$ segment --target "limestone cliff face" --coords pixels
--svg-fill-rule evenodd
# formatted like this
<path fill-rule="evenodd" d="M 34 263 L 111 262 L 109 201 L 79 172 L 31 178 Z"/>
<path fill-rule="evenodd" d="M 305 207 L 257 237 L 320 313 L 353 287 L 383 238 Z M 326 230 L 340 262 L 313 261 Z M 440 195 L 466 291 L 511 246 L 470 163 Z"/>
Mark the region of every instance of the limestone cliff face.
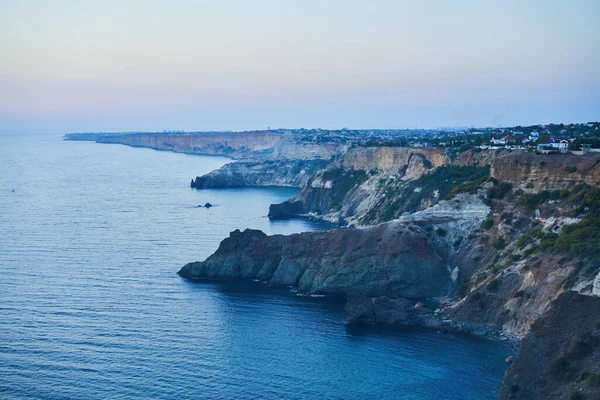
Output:
<path fill-rule="evenodd" d="M 450 158 L 445 154 L 436 148 L 419 149 L 403 147 L 352 147 L 339 161 L 339 165 L 348 170 L 380 170 L 390 174 L 400 173 L 403 169 L 407 168 L 412 161 L 422 160 L 428 163 L 428 169 L 446 165 L 450 162 Z"/>
<path fill-rule="evenodd" d="M 129 134 L 119 135 L 101 136 L 96 139 L 98 143 L 115 143 L 138 147 L 146 147 L 159 150 L 166 150 L 184 153 L 227 156 L 236 159 L 259 160 L 266 160 L 299 159 L 303 160 L 320 159 L 329 159 L 344 152 L 348 147 L 336 144 L 318 144 L 296 141 L 292 135 L 278 133 L 267 131 L 247 132 L 216 132 L 187 134 L 159 133 Z"/>
<path fill-rule="evenodd" d="M 496 159 L 517 154 L 525 154 L 527 150 L 512 150 L 502 149 L 488 150 L 472 149 L 460 153 L 453 159 L 452 163 L 453 165 L 470 166 L 476 166 L 491 165 Z"/>
<path fill-rule="evenodd" d="M 529 153 L 513 154 L 495 158 L 491 164 L 491 176 L 497 179 L 517 183 L 521 188 L 534 190 L 547 189 L 562 189 L 577 183 L 586 183 L 592 185 L 600 185 L 600 154 L 588 154 L 584 156 L 572 154 L 562 155 L 537 155 Z"/>
<path fill-rule="evenodd" d="M 310 178 L 319 170 L 325 167 L 329 162 L 329 160 L 285 160 L 283 161 L 270 161 L 258 162 L 254 161 L 242 162 L 235 162 L 227 164 L 221 168 L 199 177 L 192 181 L 192 188 L 200 189 L 209 188 L 229 188 L 265 186 L 298 187 L 304 187 Z"/>
<path fill-rule="evenodd" d="M 97 138 L 99 143 L 117 143 L 137 147 L 147 147 L 160 150 L 168 150 L 177 152 L 213 155 L 225 155 L 234 158 L 243 158 L 255 152 L 267 152 L 284 139 L 283 135 L 266 132 L 232 132 L 228 133 L 169 134 L 154 133 L 142 134 L 127 134 L 116 136 L 109 136 Z"/>
<path fill-rule="evenodd" d="M 450 163 L 450 158 L 438 149 L 417 149 L 398 147 L 358 147 L 349 149 L 346 153 L 308 181 L 301 192 L 295 197 L 279 205 L 272 205 L 269 215 L 272 218 L 283 218 L 298 215 L 307 215 L 334 223 L 362 225 L 359 219 L 377 205 L 382 195 L 385 196 L 386 187 L 391 180 L 407 181 L 417 179 L 436 168 Z"/>
<path fill-rule="evenodd" d="M 299 290 L 307 293 L 344 295 L 355 293 L 367 296 L 384 296 L 411 298 L 419 298 L 445 295 L 451 293 L 453 286 L 449 271 L 421 234 L 409 230 L 400 223 L 389 223 L 363 229 L 339 229 L 326 232 L 316 232 L 282 236 L 268 236 L 256 230 L 235 231 L 222 242 L 218 250 L 205 261 L 186 264 L 179 273 L 183 277 L 193 279 L 254 278 L 267 281 L 273 286 L 297 286 Z"/>

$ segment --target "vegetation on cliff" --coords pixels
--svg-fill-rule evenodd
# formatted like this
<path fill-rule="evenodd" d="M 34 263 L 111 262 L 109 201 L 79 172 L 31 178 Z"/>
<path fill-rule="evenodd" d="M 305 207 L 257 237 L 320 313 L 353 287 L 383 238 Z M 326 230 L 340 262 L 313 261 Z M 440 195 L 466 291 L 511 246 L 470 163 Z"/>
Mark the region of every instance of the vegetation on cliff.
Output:
<path fill-rule="evenodd" d="M 317 216 L 331 215 L 343 217 L 366 226 L 383 223 L 372 228 L 339 230 L 332 236 L 307 234 L 292 238 L 262 239 L 221 249 L 205 262 L 188 265 L 182 274 L 217 276 L 227 275 L 264 278 L 274 284 L 291 284 L 311 293 L 358 294 L 347 308 L 353 320 L 396 324 L 415 323 L 440 328 L 519 338 L 527 336 L 533 324 L 548 314 L 554 300 L 566 290 L 574 290 L 584 298 L 599 295 L 600 287 L 600 189 L 597 185 L 600 168 L 595 156 L 547 156 L 470 152 L 458 155 L 450 162 L 421 154 L 400 158 L 378 159 L 375 164 L 388 166 L 387 170 L 367 167 L 366 157 L 355 152 L 345 165 L 339 159 L 311 177 L 300 194 L 292 200 L 273 207 L 269 215 L 286 216 L 311 213 Z M 568 389 L 587 394 L 599 380 L 600 372 L 580 360 L 594 359 L 598 346 L 598 332 L 573 325 L 571 345 L 558 356 L 545 360 L 539 374 L 549 381 L 570 385 Z M 391 281 L 398 268 L 405 274 L 413 267 L 410 285 L 421 290 L 429 281 L 436 282 L 449 300 L 434 313 L 415 311 L 413 304 L 397 297 L 408 297 L 402 277 Z M 434 269 L 444 276 L 444 282 L 434 281 L 431 271 L 421 274 L 421 260 L 416 260 L 410 249 L 417 248 L 438 260 Z M 529 398 L 520 396 L 533 392 L 531 380 L 517 379 L 506 388 L 507 398 Z M 401 227 L 397 236 L 379 234 L 377 228 L 391 233 L 393 227 Z M 397 264 L 397 260 L 410 260 L 411 266 Z M 545 384 L 550 389 L 555 383 Z"/>
<path fill-rule="evenodd" d="M 368 177 L 367 171 L 361 170 L 357 170 L 347 171 L 341 168 L 335 168 L 324 171 L 320 178 L 323 182 L 331 182 L 331 186 L 329 189 L 321 188 L 316 188 L 314 196 L 314 206 L 311 212 L 321 212 L 321 208 L 316 208 L 317 205 L 322 205 L 331 209 L 338 210 L 342 207 L 344 200 L 352 188 L 360 186 Z"/>
<path fill-rule="evenodd" d="M 426 205 L 432 205 L 443 199 L 449 199 L 460 193 L 475 193 L 483 183 L 490 178 L 490 170 L 489 166 L 480 167 L 476 166 L 443 166 L 436 169 L 432 173 L 424 175 L 418 179 L 406 182 L 395 179 L 382 180 L 382 192 L 386 194 L 380 198 L 379 202 L 372 207 L 360 220 L 364 225 L 388 221 L 392 219 L 397 218 L 405 212 L 412 213 L 422 209 Z"/>

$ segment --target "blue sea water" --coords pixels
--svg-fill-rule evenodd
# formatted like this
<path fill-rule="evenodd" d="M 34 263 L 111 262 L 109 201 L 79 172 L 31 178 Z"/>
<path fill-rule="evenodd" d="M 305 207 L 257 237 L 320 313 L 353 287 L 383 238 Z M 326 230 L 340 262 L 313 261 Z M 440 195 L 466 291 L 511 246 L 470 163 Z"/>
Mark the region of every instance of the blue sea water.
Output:
<path fill-rule="evenodd" d="M 192 283 L 175 274 L 185 262 L 204 259 L 216 249 L 220 241 L 234 229 L 257 228 L 274 235 L 323 229 L 320 225 L 301 220 L 271 222 L 265 217 L 270 203 L 283 201 L 297 192 L 292 189 L 190 190 L 189 180 L 229 162 L 226 158 L 186 155 L 115 145 L 62 141 L 59 134 L 0 134 L 0 398 L 91 399 L 495 399 L 506 367 L 504 359 L 512 350 L 489 340 L 416 329 L 388 329 L 345 325 L 342 299 L 301 297 L 287 289 L 271 289 L 259 282 Z M 207 202 L 216 205 L 209 209 L 196 207 Z"/>

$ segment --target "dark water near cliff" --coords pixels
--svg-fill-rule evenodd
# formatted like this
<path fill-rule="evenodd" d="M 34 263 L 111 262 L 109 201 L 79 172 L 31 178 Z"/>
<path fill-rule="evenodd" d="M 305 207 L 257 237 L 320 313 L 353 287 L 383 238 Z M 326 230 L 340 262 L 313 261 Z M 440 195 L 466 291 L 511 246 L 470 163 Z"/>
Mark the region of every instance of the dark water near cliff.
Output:
<path fill-rule="evenodd" d="M 252 227 L 271 233 L 289 233 L 322 228 L 306 221 L 270 222 L 264 217 L 269 203 L 281 201 L 293 194 L 295 190 L 269 189 L 214 191 L 191 191 L 188 186 L 190 178 L 225 164 L 224 158 L 191 156 L 122 146 L 61 141 L 58 135 L 0 135 L 0 398 L 172 398 L 243 399 L 266 398 L 305 399 L 493 399 L 497 395 L 509 349 L 485 340 L 414 330 L 389 331 L 345 326 L 342 303 L 336 299 L 300 297 L 287 290 L 268 289 L 258 282 L 190 283 L 174 274 L 185 262 L 207 257 L 232 229 Z M 208 201 L 216 205 L 210 210 L 194 207 Z"/>

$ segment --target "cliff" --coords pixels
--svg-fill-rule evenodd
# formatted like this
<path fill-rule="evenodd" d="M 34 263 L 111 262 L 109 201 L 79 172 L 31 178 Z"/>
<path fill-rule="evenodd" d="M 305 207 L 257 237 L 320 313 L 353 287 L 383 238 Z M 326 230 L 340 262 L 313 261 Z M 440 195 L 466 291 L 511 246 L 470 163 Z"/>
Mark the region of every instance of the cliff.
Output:
<path fill-rule="evenodd" d="M 325 167 L 330 161 L 328 160 L 285 160 L 283 161 L 272 161 L 256 162 L 252 161 L 244 162 L 235 162 L 227 164 L 221 168 L 199 177 L 192 180 L 191 187 L 196 189 L 213 188 L 233 188 L 238 187 L 269 186 L 301 187 L 305 186 L 309 179 L 321 169 Z"/>
<path fill-rule="evenodd" d="M 440 166 L 447 165 L 450 161 L 449 157 L 437 149 L 415 149 L 399 147 L 357 147 L 350 149 L 326 168 L 312 177 L 297 196 L 284 203 L 270 206 L 269 217 L 273 219 L 287 218 L 300 215 L 323 219 L 333 223 L 352 224 L 363 226 L 392 219 L 394 214 L 387 218 L 374 218 L 368 221 L 360 220 L 375 208 L 380 209 L 385 208 L 381 200 L 392 187 L 396 188 L 406 181 L 417 179 Z"/>
<path fill-rule="evenodd" d="M 600 154 L 589 154 L 585 156 L 571 154 L 541 155 L 519 151 L 498 150 L 494 151 L 468 151 L 452 156 L 435 149 L 419 149 L 386 147 L 366 148 L 351 149 L 309 180 L 298 195 L 284 203 L 271 205 L 269 215 L 273 219 L 282 219 L 301 215 L 344 225 L 367 226 L 398 218 L 404 213 L 410 213 L 435 204 L 451 194 L 451 190 L 463 184 L 463 190 L 471 191 L 490 177 L 498 181 L 508 182 L 527 193 L 534 193 L 545 190 L 567 189 L 578 183 L 586 183 L 596 187 L 600 182 Z"/>
<path fill-rule="evenodd" d="M 512 154 L 494 159 L 491 165 L 491 176 L 499 180 L 507 181 L 518 184 L 521 189 L 535 191 L 549 189 L 563 189 L 577 183 L 586 183 L 592 185 L 600 185 L 600 169 L 598 165 L 600 161 L 600 154 L 592 153 L 585 156 L 572 154 L 540 155 L 529 153 Z"/>
<path fill-rule="evenodd" d="M 600 298 L 580 295 L 569 290 L 552 302 L 548 312 L 533 324 L 531 330 L 521 343 L 520 350 L 506 374 L 499 398 L 503 400 L 566 399 L 600 399 Z"/>
<path fill-rule="evenodd" d="M 350 151 L 310 178 L 299 195 L 287 202 L 271 206 L 269 214 L 272 218 L 306 215 L 321 218 L 342 219 L 341 224 L 353 223 L 363 227 L 294 235 L 268 237 L 257 231 L 235 232 L 221 244 L 219 250 L 205 261 L 188 264 L 179 273 L 191 279 L 233 278 L 254 278 L 268 281 L 270 285 L 292 285 L 304 292 L 347 296 L 346 311 L 351 322 L 415 325 L 523 340 L 514 365 L 505 380 L 500 398 L 567 398 L 572 393 L 591 396 L 597 394 L 597 349 L 588 350 L 599 342 L 597 321 L 600 285 L 600 155 L 540 155 L 517 152 L 466 152 L 452 157 L 442 152 L 422 152 L 398 148 L 357 148 Z M 434 310 L 415 302 L 418 298 L 446 296 L 438 308 Z"/>
<path fill-rule="evenodd" d="M 66 135 L 66 140 L 93 140 L 99 143 L 123 144 L 135 147 L 145 147 L 160 150 L 165 150 L 184 153 L 210 155 L 219 155 L 241 160 L 299 160 L 328 159 L 341 154 L 347 150 L 347 146 L 334 143 L 314 143 L 297 140 L 293 135 L 269 131 L 245 131 L 243 132 L 208 132 L 186 133 L 134 133 L 112 134 L 72 134 Z"/>
<path fill-rule="evenodd" d="M 420 298 L 450 294 L 453 286 L 449 271 L 421 234 L 410 230 L 398 223 L 388 223 L 364 229 L 339 229 L 326 232 L 315 232 L 284 236 L 280 235 L 270 236 L 256 230 L 235 231 L 223 241 L 216 252 L 204 261 L 187 264 L 178 272 L 181 276 L 191 279 L 255 278 L 266 281 L 273 286 L 295 286 L 305 293 L 345 295 L 355 293 L 367 296 L 385 296 L 411 298 Z"/>

